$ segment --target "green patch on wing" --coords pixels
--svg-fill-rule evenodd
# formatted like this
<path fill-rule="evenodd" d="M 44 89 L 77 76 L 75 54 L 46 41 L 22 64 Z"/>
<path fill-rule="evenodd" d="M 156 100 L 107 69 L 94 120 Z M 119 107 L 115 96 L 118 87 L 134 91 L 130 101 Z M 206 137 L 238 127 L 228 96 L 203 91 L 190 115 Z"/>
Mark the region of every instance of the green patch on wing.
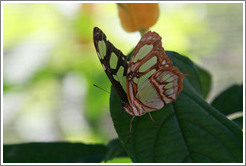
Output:
<path fill-rule="evenodd" d="M 125 92 L 126 90 L 126 76 L 123 75 L 124 71 L 124 67 L 122 66 L 121 65 L 119 69 L 116 74 L 117 75 L 113 75 L 113 78 L 117 81 L 121 83 L 119 84 L 121 84 L 123 89 L 124 89 Z"/>
<path fill-rule="evenodd" d="M 168 71 L 167 72 L 163 72 L 160 76 L 160 79 L 163 81 L 165 81 L 170 82 L 168 81 L 167 81 L 171 75 L 170 75 Z"/>
<path fill-rule="evenodd" d="M 112 52 L 111 55 L 109 63 L 110 63 L 110 67 L 113 69 L 116 69 L 118 61 L 118 58 L 114 52 Z"/>
<path fill-rule="evenodd" d="M 117 81 L 119 82 L 119 80 L 117 76 L 118 75 L 113 75 L 113 78 Z"/>
<path fill-rule="evenodd" d="M 159 95 L 156 90 L 151 84 L 149 81 L 147 82 L 146 82 L 142 89 L 139 91 L 138 90 L 137 97 L 140 101 L 143 101 L 150 100 L 154 98 L 156 98 L 154 99 L 159 98 Z"/>
<path fill-rule="evenodd" d="M 174 77 L 170 77 L 170 78 L 166 80 L 166 82 L 170 82 L 174 80 Z"/>
<path fill-rule="evenodd" d="M 156 70 L 154 69 L 152 70 L 139 78 L 138 87 L 140 89 L 141 89 L 141 85 L 150 77 L 154 74 Z"/>
<path fill-rule="evenodd" d="M 167 83 L 169 84 L 165 85 L 165 89 L 171 89 L 169 88 L 173 87 L 173 83 Z"/>
<path fill-rule="evenodd" d="M 173 94 L 174 90 L 175 89 L 169 89 L 166 91 L 165 92 L 166 95 L 170 95 Z"/>
<path fill-rule="evenodd" d="M 98 41 L 98 47 L 101 58 L 101 59 L 105 59 L 104 58 L 106 54 L 106 45 L 104 41 Z"/>
<path fill-rule="evenodd" d="M 133 62 L 135 63 L 139 60 L 143 59 L 144 57 L 150 53 L 153 48 L 153 45 L 144 45 L 144 46 L 140 48 L 138 52 L 134 58 L 134 61 Z"/>
<path fill-rule="evenodd" d="M 138 84 L 139 79 L 136 77 L 134 77 L 133 80 L 134 83 Z"/>
<path fill-rule="evenodd" d="M 163 102 L 160 97 L 160 96 L 156 90 L 156 88 L 151 84 L 149 80 L 147 81 L 143 84 L 142 89 L 137 92 L 136 97 L 145 105 L 149 107 L 155 108 L 159 108 L 163 107 Z"/>
<path fill-rule="evenodd" d="M 147 61 L 142 65 L 141 66 L 139 69 L 139 72 L 144 72 L 157 63 L 157 57 L 155 56 L 153 57 Z"/>

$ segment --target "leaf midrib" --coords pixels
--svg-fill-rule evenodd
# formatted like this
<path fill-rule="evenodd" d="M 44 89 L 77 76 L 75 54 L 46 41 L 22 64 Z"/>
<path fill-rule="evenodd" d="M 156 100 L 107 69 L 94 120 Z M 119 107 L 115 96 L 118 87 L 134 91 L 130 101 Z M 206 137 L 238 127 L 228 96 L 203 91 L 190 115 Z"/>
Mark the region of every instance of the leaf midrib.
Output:
<path fill-rule="evenodd" d="M 189 97 L 192 101 L 199 105 L 203 110 L 203 111 L 208 113 L 211 117 L 212 119 L 213 117 L 213 121 L 214 120 L 221 124 L 221 126 L 233 136 L 235 136 L 235 133 L 230 129 L 232 128 L 226 127 L 225 126 L 219 119 L 215 118 L 215 116 L 209 112 L 207 112 L 202 103 L 201 103 L 196 100 L 194 100 L 194 98 L 186 92 L 184 91 L 183 90 L 183 94 L 185 94 L 185 96 Z M 239 140 L 238 140 L 237 136 L 236 139 L 237 137 L 237 141 L 241 141 Z M 216 110 L 213 111 L 217 111 L 219 113 L 221 113 Z M 222 115 L 224 116 L 223 113 Z"/>
<path fill-rule="evenodd" d="M 202 109 L 204 111 L 208 113 L 209 113 L 209 114 L 211 117 L 212 118 L 220 124 L 220 126 L 224 128 L 232 137 L 233 138 L 240 142 L 240 141 L 236 136 L 235 138 L 235 133 L 233 132 L 231 128 L 227 127 L 225 127 L 225 125 L 218 119 L 214 117 L 214 115 L 206 111 L 204 110 L 206 110 L 203 105 L 204 104 L 199 103 L 198 101 L 193 99 L 194 98 L 187 93 L 188 92 L 183 91 L 184 94 L 194 102 L 199 105 Z M 226 151 L 231 155 L 229 156 L 233 156 L 233 157 L 232 157 L 234 161 L 236 161 L 235 159 L 233 155 L 228 148 L 224 143 L 224 142 L 216 137 L 212 134 L 206 130 L 202 128 L 197 125 L 194 126 L 196 126 L 202 129 L 208 133 L 208 134 L 212 136 L 218 140 L 220 140 L 217 142 L 220 142 L 223 146 L 221 147 L 224 147 Z M 189 121 L 185 120 L 189 123 L 192 123 L 194 125 L 193 123 Z"/>
<path fill-rule="evenodd" d="M 183 131 L 180 124 L 179 119 L 177 116 L 176 110 L 174 104 L 172 104 L 172 109 L 173 111 L 178 124 L 181 134 L 182 135 L 185 146 L 188 152 L 187 156 L 182 160 L 182 162 L 188 158 L 193 162 L 192 156 L 190 154 L 190 149 L 188 145 L 187 141 L 183 133 Z"/>

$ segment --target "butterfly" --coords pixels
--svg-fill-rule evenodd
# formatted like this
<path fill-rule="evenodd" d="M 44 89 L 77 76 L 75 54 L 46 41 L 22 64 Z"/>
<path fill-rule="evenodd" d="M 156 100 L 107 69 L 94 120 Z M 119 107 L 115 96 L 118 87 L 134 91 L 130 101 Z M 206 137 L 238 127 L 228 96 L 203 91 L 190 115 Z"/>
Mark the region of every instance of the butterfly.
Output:
<path fill-rule="evenodd" d="M 182 79 L 189 74 L 183 74 L 175 67 L 162 47 L 161 37 L 155 32 L 149 31 L 143 35 L 132 53 L 131 57 L 126 56 L 109 41 L 108 42 L 106 35 L 99 28 L 95 27 L 93 33 L 94 43 L 98 57 L 110 81 L 122 100 L 122 106 L 125 111 L 134 117 L 143 115 L 160 109 L 169 103 L 175 101 L 179 93 L 182 91 L 183 85 Z"/>

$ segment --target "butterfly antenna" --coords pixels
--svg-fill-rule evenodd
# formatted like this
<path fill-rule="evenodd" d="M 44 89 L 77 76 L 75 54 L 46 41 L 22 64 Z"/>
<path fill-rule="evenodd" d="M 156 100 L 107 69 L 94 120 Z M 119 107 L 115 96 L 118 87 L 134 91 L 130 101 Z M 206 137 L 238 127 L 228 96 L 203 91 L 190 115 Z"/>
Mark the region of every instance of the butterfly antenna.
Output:
<path fill-rule="evenodd" d="M 92 85 L 110 94 L 111 93 L 106 90 L 94 84 Z"/>

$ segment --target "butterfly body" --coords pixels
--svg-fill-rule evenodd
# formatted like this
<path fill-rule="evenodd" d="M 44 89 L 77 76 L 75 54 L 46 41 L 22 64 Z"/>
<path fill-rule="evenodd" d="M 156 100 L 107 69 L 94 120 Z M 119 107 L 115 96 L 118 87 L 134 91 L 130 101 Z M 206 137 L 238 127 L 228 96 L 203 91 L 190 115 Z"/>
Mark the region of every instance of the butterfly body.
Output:
<path fill-rule="evenodd" d="M 133 52 L 130 58 L 126 56 L 111 43 L 107 40 L 105 34 L 100 29 L 96 27 L 93 34 L 95 47 L 101 63 L 108 77 L 122 100 L 122 106 L 126 112 L 133 116 L 141 116 L 146 113 L 158 110 L 167 104 L 176 100 L 176 98 L 182 89 L 183 85 L 182 80 L 186 75 L 181 73 L 176 67 L 174 67 L 172 62 L 167 55 L 166 55 L 162 46 L 161 37 L 157 33 L 149 31 L 142 37 Z"/>

